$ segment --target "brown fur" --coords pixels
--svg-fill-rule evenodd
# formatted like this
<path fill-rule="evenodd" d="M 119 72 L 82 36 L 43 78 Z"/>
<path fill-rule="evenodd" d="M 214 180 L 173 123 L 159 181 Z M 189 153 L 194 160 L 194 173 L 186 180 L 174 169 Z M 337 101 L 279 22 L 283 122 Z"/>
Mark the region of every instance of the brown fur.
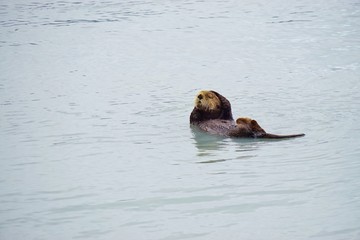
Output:
<path fill-rule="evenodd" d="M 271 138 L 287 138 L 303 136 L 305 134 L 285 135 L 268 134 L 255 120 L 245 117 L 239 118 L 234 122 L 232 115 L 230 102 L 225 97 L 214 91 L 207 91 L 203 90 L 197 94 L 194 103 L 194 108 L 190 116 L 190 123 L 209 133 L 225 136 L 234 137 L 248 137 Z"/>
<path fill-rule="evenodd" d="M 220 99 L 214 93 L 210 91 L 200 91 L 197 95 L 195 99 L 195 106 L 199 109 L 207 111 L 211 111 L 218 112 L 220 111 L 221 103 Z"/>
<path fill-rule="evenodd" d="M 236 124 L 239 126 L 240 125 L 246 125 L 246 127 L 250 129 L 256 136 L 259 136 L 263 134 L 266 134 L 265 130 L 262 128 L 260 126 L 257 122 L 258 121 L 245 117 L 247 118 L 239 118 L 236 120 Z"/>

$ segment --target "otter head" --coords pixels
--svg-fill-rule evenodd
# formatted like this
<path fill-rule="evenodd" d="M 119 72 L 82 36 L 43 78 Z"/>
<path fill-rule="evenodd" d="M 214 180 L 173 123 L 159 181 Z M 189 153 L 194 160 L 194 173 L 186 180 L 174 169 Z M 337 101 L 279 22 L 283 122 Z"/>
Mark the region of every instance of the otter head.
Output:
<path fill-rule="evenodd" d="M 207 91 L 203 90 L 204 91 L 201 91 L 196 95 L 194 104 L 196 109 L 201 113 L 202 117 L 204 120 L 209 119 L 217 119 L 221 117 L 222 113 L 222 103 L 221 101 L 215 92 L 211 91 Z"/>
<path fill-rule="evenodd" d="M 211 91 L 207 91 L 203 90 L 198 93 L 195 98 L 195 108 L 199 109 L 201 111 L 207 112 L 211 112 L 216 113 L 217 111 L 220 115 L 221 107 L 221 102 L 220 100 L 215 93 Z"/>
<path fill-rule="evenodd" d="M 233 120 L 231 110 L 231 106 L 229 101 L 224 97 L 218 93 L 214 91 L 207 91 L 203 90 L 198 93 L 195 98 L 194 105 L 195 105 L 190 117 L 190 123 L 196 123 L 207 120 L 214 119 Z"/>

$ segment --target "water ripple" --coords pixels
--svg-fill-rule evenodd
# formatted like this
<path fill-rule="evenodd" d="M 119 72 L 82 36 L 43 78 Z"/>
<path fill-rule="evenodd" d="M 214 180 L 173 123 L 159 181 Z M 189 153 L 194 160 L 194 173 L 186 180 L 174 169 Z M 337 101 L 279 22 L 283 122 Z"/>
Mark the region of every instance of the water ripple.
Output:
<path fill-rule="evenodd" d="M 134 17 L 144 17 L 160 15 L 164 13 L 160 5 L 155 6 L 153 3 L 144 1 L 118 3 L 108 2 L 94 3 L 96 2 L 73 2 L 64 1 L 60 2 L 51 2 L 45 3 L 35 2 L 28 4 L 2 5 L 2 15 L 10 15 L 10 13 L 15 12 L 19 16 L 15 19 L 9 19 L 0 21 L 0 26 L 7 27 L 14 27 L 31 25 L 32 26 L 46 25 L 53 26 L 69 26 L 75 24 L 86 24 L 107 23 L 124 21 L 128 21 Z M 99 17 L 94 19 L 84 18 L 54 19 L 53 15 L 64 15 L 62 16 L 83 14 L 87 16 L 86 12 L 92 13 Z M 39 17 L 37 14 L 43 13 L 46 9 L 46 17 Z M 154 10 L 154 6 L 161 9 L 157 10 Z M 32 20 L 21 20 L 29 18 Z"/>

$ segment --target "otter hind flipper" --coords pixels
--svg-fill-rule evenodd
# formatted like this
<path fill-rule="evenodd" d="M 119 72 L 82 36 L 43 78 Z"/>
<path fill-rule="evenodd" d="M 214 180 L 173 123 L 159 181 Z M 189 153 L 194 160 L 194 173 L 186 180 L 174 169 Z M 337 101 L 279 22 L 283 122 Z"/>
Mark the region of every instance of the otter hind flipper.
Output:
<path fill-rule="evenodd" d="M 306 135 L 302 133 L 303 134 L 299 134 L 283 135 L 279 135 L 267 133 L 264 134 L 260 136 L 258 136 L 258 138 L 275 139 L 282 139 L 291 138 L 302 137 Z"/>

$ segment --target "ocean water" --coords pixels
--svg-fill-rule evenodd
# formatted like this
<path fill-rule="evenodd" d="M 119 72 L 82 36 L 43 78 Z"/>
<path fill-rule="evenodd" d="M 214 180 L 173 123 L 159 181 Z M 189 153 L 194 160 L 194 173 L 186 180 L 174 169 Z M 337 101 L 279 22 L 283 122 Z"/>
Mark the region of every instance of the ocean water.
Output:
<path fill-rule="evenodd" d="M 207 240 L 211 239 L 354 240 L 360 239 L 360 31 L 360 4 L 359 0 L 249 1 L 201 0 L 129 1 L 35 1 L 16 0 L 0 2 L 0 240 L 28 239 L 35 240 L 92 239 L 145 239 L 169 240 L 180 239 Z M 196 93 L 203 89 L 217 90 L 231 101 L 234 117 L 246 116 L 254 118 L 269 132 L 279 134 L 305 133 L 306 137 L 282 141 L 222 138 L 201 133 L 189 126 L 189 117 Z"/>

